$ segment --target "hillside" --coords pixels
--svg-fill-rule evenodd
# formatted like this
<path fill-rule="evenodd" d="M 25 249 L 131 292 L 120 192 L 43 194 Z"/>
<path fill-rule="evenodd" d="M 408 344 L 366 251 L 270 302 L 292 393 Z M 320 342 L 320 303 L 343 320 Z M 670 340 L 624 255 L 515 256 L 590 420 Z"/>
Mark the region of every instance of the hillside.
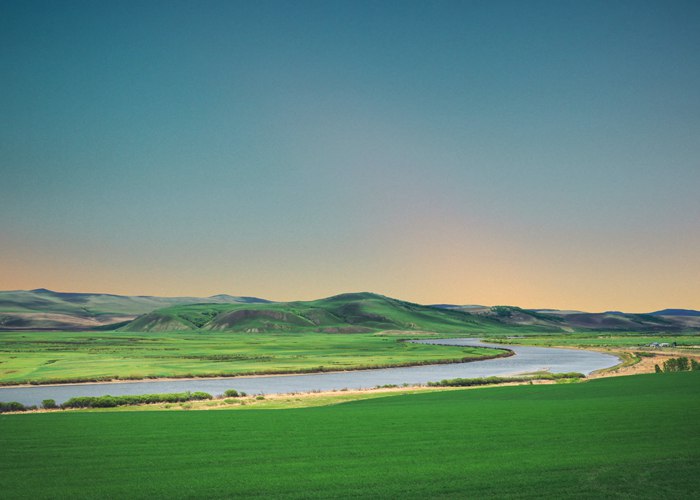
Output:
<path fill-rule="evenodd" d="M 177 331 L 202 330 L 252 332 L 285 331 L 316 331 L 330 333 L 372 332 L 382 330 L 426 330 L 439 332 L 486 333 L 498 331 L 505 334 L 512 329 L 514 334 L 530 331 L 545 332 L 610 331 L 669 332 L 700 329 L 700 311 L 668 309 L 647 314 L 633 314 L 614 311 L 594 313 L 548 309 L 524 309 L 512 306 L 492 306 L 439 304 L 428 306 L 415 304 L 371 293 L 347 293 L 319 300 L 276 303 L 259 298 L 221 294 L 208 297 L 169 297 L 57 292 L 45 289 L 0 292 L 0 330 L 64 330 L 121 329 L 128 331 Z"/>
<path fill-rule="evenodd" d="M 561 331 L 636 331 L 645 332 L 668 331 L 677 331 L 700 328 L 700 316 L 693 315 L 693 311 L 688 311 L 684 314 L 667 314 L 666 311 L 673 312 L 680 310 L 668 310 L 645 314 L 637 314 L 614 311 L 599 313 L 590 313 L 578 311 L 566 311 L 550 309 L 543 309 L 533 310 L 510 306 L 497 306 L 489 307 L 468 305 L 464 306 L 441 304 L 432 307 L 466 312 L 479 317 L 495 319 L 504 324 L 557 329 Z"/>
<path fill-rule="evenodd" d="M 550 329 L 570 331 L 571 327 L 560 316 L 528 310 L 513 306 L 495 306 L 491 307 L 471 305 L 461 306 L 445 304 L 440 304 L 432 307 L 458 311 L 462 311 L 483 318 L 490 318 L 504 324 L 511 325 L 539 327 L 546 329 Z"/>
<path fill-rule="evenodd" d="M 313 301 L 302 301 L 283 303 L 245 304 L 200 304 L 172 307 L 156 310 L 140 317 L 121 329 L 127 331 L 203 330 L 248 332 L 252 333 L 278 331 L 315 331 L 327 333 L 356 333 L 386 330 L 423 330 L 450 333 L 484 333 L 523 328 L 517 326 L 505 325 L 496 319 L 477 316 L 458 310 L 441 309 L 402 301 L 371 293 L 349 293 Z"/>
<path fill-rule="evenodd" d="M 126 296 L 110 294 L 76 293 L 57 292 L 45 289 L 37 289 L 26 291 L 0 291 L 0 330 L 75 329 L 93 328 L 111 324 L 128 322 L 138 316 L 160 308 L 181 304 L 204 303 L 263 303 L 268 301 L 251 297 L 237 297 L 226 295 L 219 295 L 204 298 L 193 297 Z"/>
<path fill-rule="evenodd" d="M 656 311 L 648 314 L 659 316 L 696 316 L 700 317 L 700 311 L 695 310 L 683 309 L 663 309 L 665 310 Z"/>

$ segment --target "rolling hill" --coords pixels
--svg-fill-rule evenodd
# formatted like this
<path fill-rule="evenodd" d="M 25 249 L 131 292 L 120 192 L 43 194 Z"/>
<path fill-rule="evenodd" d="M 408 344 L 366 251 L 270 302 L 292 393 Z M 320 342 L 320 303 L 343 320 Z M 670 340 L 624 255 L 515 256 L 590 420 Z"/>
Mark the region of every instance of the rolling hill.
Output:
<path fill-rule="evenodd" d="M 464 306 L 441 304 L 433 307 L 467 312 L 476 316 L 492 318 L 506 324 L 558 329 L 565 332 L 582 331 L 636 331 L 645 332 L 668 331 L 677 331 L 700 328 L 700 315 L 691 314 L 697 311 L 678 310 L 666 310 L 653 313 L 643 314 L 626 313 L 615 311 L 611 311 L 600 313 L 594 313 L 548 309 L 526 309 L 510 306 L 497 306 L 489 307 L 468 305 Z M 685 314 L 665 314 L 676 311 L 685 311 Z"/>
<path fill-rule="evenodd" d="M 483 334 L 496 332 L 517 334 L 529 331 L 545 332 L 610 331 L 669 332 L 700 329 L 700 311 L 669 309 L 646 314 L 633 314 L 614 311 L 594 313 L 548 309 L 524 309 L 512 306 L 492 306 L 439 304 L 429 306 L 416 304 L 371 293 L 348 293 L 312 301 L 272 302 L 259 298 L 221 294 L 208 297 L 167 297 L 82 293 L 65 293 L 43 289 L 0 292 L 0 330 L 66 330 L 121 329 L 125 331 L 226 331 L 249 332 L 313 331 L 329 333 L 354 333 L 387 330 L 424 330 L 447 333 Z"/>
<path fill-rule="evenodd" d="M 700 311 L 695 310 L 683 309 L 663 309 L 665 310 L 656 311 L 648 314 L 658 316 L 700 316 Z"/>
<path fill-rule="evenodd" d="M 356 333 L 391 330 L 420 330 L 450 333 L 482 333 L 525 328 L 518 325 L 506 325 L 494 318 L 476 316 L 463 311 L 437 308 L 407 302 L 371 293 L 349 293 L 318 300 L 281 303 L 249 304 L 198 304 L 165 308 L 149 312 L 121 328 L 125 331 L 163 331 L 176 330 L 233 331 L 253 333 L 291 331 L 316 331 L 326 333 Z"/>
<path fill-rule="evenodd" d="M 204 298 L 188 297 L 125 296 L 112 294 L 72 293 L 57 292 L 41 288 L 27 291 L 0 291 L 0 330 L 80 329 L 93 328 L 119 323 L 125 323 L 141 315 L 160 308 L 182 304 L 205 303 L 266 303 L 264 299 L 249 297 L 238 297 L 227 295 L 218 295 Z"/>

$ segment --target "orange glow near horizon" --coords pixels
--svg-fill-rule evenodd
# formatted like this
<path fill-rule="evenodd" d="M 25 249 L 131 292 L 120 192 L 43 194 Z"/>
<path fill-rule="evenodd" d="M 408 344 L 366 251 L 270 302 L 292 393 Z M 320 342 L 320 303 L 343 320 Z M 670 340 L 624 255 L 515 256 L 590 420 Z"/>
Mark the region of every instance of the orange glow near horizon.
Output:
<path fill-rule="evenodd" d="M 38 247 L 18 249 L 13 252 L 4 247 L 0 268 L 0 290 L 47 288 L 58 291 L 170 296 L 208 296 L 220 293 L 261 297 L 277 301 L 310 300 L 345 292 L 368 291 L 423 304 L 440 303 L 498 305 L 513 305 L 528 308 L 572 309 L 589 311 L 620 310 L 628 312 L 648 312 L 665 308 L 700 308 L 700 280 L 689 280 L 688 276 L 700 276 L 700 262 L 694 257 L 691 245 L 676 246 L 663 242 L 649 243 L 640 251 L 623 251 L 591 243 L 574 254 L 567 254 L 547 241 L 538 243 L 483 230 L 478 232 L 456 230 L 452 224 L 432 225 L 413 219 L 410 230 L 399 229 L 368 246 L 347 246 L 332 244 L 313 249 L 296 248 L 293 253 L 278 253 L 270 249 L 234 256 L 222 255 L 215 259 L 182 257 L 129 259 L 133 256 L 108 256 L 91 253 L 49 251 Z"/>

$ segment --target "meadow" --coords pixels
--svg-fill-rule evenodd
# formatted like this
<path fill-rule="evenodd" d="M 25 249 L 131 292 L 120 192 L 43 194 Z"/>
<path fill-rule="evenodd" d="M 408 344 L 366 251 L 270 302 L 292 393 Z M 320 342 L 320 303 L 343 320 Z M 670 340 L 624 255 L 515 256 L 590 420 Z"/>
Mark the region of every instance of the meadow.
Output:
<path fill-rule="evenodd" d="M 457 361 L 504 354 L 502 350 L 426 345 L 401 342 L 402 338 L 416 335 L 409 333 L 399 336 L 386 336 L 371 334 L 276 333 L 254 334 L 209 331 L 205 332 L 138 333 L 118 332 L 0 332 L 0 385 L 145 378 L 221 376 L 328 371 Z"/>
<path fill-rule="evenodd" d="M 1 488 L 4 498 L 109 497 L 134 498 L 170 497 L 174 498 L 252 496 L 272 498 L 386 497 L 427 498 L 445 497 L 460 498 L 516 497 L 521 498 L 680 498 L 692 496 L 700 487 L 700 371 L 607 378 L 578 384 L 521 386 L 454 390 L 376 398 L 329 406 L 287 410 L 211 411 L 152 411 L 97 413 L 79 411 L 0 416 L 0 450 Z"/>
<path fill-rule="evenodd" d="M 579 333 L 532 335 L 514 337 L 510 336 L 506 338 L 491 336 L 485 340 L 496 343 L 543 346 L 580 347 L 607 348 L 642 349 L 653 342 L 674 344 L 681 349 L 685 348 L 690 349 L 700 347 L 700 332 L 686 332 L 682 334 L 623 332 L 577 332 Z"/>

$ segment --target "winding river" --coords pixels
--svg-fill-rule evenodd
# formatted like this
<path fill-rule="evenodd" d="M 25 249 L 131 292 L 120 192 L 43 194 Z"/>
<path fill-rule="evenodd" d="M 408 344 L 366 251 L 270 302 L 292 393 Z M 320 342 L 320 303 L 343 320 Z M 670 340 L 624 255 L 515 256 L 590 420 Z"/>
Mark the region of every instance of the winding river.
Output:
<path fill-rule="evenodd" d="M 580 372 L 587 375 L 593 371 L 613 366 L 619 363 L 619 359 L 613 355 L 584 350 L 489 344 L 474 338 L 418 340 L 414 342 L 432 344 L 504 348 L 514 351 L 514 356 L 473 362 L 310 374 L 223 378 L 76 384 L 0 388 L 0 401 L 15 401 L 28 405 L 39 405 L 43 399 L 53 399 L 59 404 L 74 396 L 91 396 L 182 392 L 189 391 L 203 391 L 216 395 L 232 388 L 252 394 L 264 394 L 368 388 L 388 384 L 423 384 L 428 382 L 460 377 L 467 378 L 512 375 L 544 370 L 554 373 L 571 372 Z"/>

